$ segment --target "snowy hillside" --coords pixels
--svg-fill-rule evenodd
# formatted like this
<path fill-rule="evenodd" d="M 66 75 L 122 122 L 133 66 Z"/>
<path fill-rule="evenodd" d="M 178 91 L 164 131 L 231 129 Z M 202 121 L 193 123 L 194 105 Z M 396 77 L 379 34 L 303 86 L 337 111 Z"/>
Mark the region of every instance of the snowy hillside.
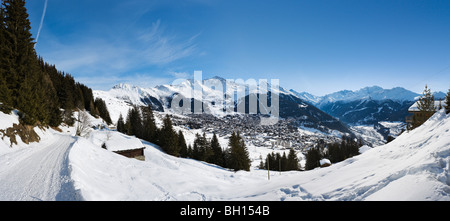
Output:
<path fill-rule="evenodd" d="M 282 200 L 450 200 L 450 119 L 441 111 L 422 126 L 411 132 L 405 133 L 389 144 L 365 151 L 363 154 L 328 167 L 304 172 L 271 172 L 271 179 L 267 181 L 267 171 L 252 168 L 250 172 L 241 171 L 236 173 L 208 164 L 189 159 L 176 158 L 162 153 L 159 148 L 149 143 L 145 143 L 145 148 L 146 162 L 132 160 L 110 153 L 88 139 L 80 139 L 74 144 L 69 157 L 72 168 L 72 178 L 75 182 L 75 187 L 80 190 L 85 200 L 273 200 L 277 201 Z M 249 152 L 258 149 L 258 147 L 250 147 Z"/>
<path fill-rule="evenodd" d="M 412 131 L 404 133 L 389 144 L 366 150 L 360 155 L 324 168 L 318 168 L 311 171 L 271 172 L 270 180 L 267 179 L 267 171 L 256 169 L 260 155 L 265 156 L 271 149 L 248 145 L 248 150 L 253 161 L 251 172 L 240 171 L 236 173 L 207 163 L 173 157 L 164 153 L 155 145 L 141 141 L 145 148 L 145 161 L 126 158 L 101 148 L 101 144 L 107 140 L 121 135 L 114 131 L 104 130 L 91 130 L 89 135 L 84 138 L 72 136 L 74 128 L 63 127 L 61 132 L 50 129 L 38 131 L 42 142 L 28 145 L 22 144 L 11 148 L 1 139 L 0 147 L 0 200 L 162 200 L 192 200 L 196 201 L 211 200 L 266 200 L 273 201 L 298 200 L 450 200 L 450 118 L 441 110 L 422 126 Z M 185 130 L 186 141 L 191 142 L 196 130 Z M 219 138 L 221 145 L 226 146 L 227 138 Z M 1 118 L 13 118 L 13 114 Z"/>

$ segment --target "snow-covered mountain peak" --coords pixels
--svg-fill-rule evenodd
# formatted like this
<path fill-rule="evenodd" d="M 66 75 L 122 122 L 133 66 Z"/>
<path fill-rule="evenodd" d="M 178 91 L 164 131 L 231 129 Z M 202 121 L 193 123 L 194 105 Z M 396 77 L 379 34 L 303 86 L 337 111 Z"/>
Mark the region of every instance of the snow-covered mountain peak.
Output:
<path fill-rule="evenodd" d="M 322 96 L 315 96 L 306 92 L 301 93 L 291 90 L 295 95 L 315 105 L 322 106 L 328 103 L 341 101 L 344 102 L 350 102 L 360 100 L 382 100 L 405 101 L 413 101 L 419 94 L 413 92 L 401 87 L 395 87 L 391 89 L 385 89 L 379 86 L 368 86 L 355 91 L 351 90 L 343 90 L 332 93 Z"/>

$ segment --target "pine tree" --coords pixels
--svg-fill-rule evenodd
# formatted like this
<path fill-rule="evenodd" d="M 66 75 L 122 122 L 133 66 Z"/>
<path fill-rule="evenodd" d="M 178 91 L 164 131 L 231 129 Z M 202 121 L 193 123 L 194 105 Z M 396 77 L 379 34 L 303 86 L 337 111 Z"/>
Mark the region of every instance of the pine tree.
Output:
<path fill-rule="evenodd" d="M 207 138 L 205 133 L 204 132 L 202 136 L 201 136 L 198 134 L 196 134 L 196 137 L 194 141 L 193 156 L 193 158 L 200 161 L 211 162 L 210 159 L 210 158 L 213 154 L 211 147 L 211 145 Z"/>
<path fill-rule="evenodd" d="M 320 167 L 320 153 L 318 149 L 316 148 L 312 148 L 307 152 L 306 156 L 306 160 L 305 169 L 307 170 L 311 170 L 317 167 Z"/>
<path fill-rule="evenodd" d="M 332 163 L 336 163 L 341 161 L 344 160 L 344 157 L 341 150 L 339 143 L 331 143 L 333 144 L 329 144 L 328 149 L 329 159 Z"/>
<path fill-rule="evenodd" d="M 111 120 L 109 112 L 106 105 L 105 101 L 100 98 L 96 98 L 94 102 L 94 107 L 97 111 L 99 115 L 108 125 L 111 124 L 112 124 L 112 120 Z"/>
<path fill-rule="evenodd" d="M 11 105 L 11 99 L 12 101 L 11 92 L 6 82 L 7 68 L 7 62 L 6 55 L 8 54 L 7 50 L 6 37 L 6 31 L 4 23 L 4 10 L 2 5 L 0 5 L 0 59 L 0 102 L 4 104 L 5 105 Z"/>
<path fill-rule="evenodd" d="M 297 155 L 295 154 L 295 150 L 292 148 L 291 148 L 287 157 L 287 166 L 286 170 L 299 170 L 299 161 Z"/>
<path fill-rule="evenodd" d="M 193 149 L 191 144 L 188 144 L 187 149 L 187 156 L 188 158 L 192 158 L 192 155 Z"/>
<path fill-rule="evenodd" d="M 217 165 L 222 166 L 224 166 L 224 156 L 223 151 L 219 143 L 216 133 L 213 133 L 213 136 L 211 140 L 211 146 L 212 154 L 210 162 Z"/>
<path fill-rule="evenodd" d="M 178 135 L 178 145 L 180 149 L 180 157 L 185 158 L 189 157 L 189 152 L 188 148 L 186 144 L 185 138 L 181 130 L 179 130 Z"/>
<path fill-rule="evenodd" d="M 431 117 L 436 110 L 436 108 L 434 104 L 434 97 L 432 94 L 430 88 L 429 90 L 426 84 L 423 94 L 419 99 L 417 103 L 417 108 L 418 106 L 419 113 L 414 115 L 413 120 L 413 128 L 415 128 L 421 125 Z"/>
<path fill-rule="evenodd" d="M 150 142 L 154 142 L 155 140 L 156 128 L 157 130 L 156 125 L 154 117 L 153 112 L 151 105 L 147 105 L 149 106 L 142 108 L 143 122 L 143 130 L 144 128 L 143 135 L 143 139 L 148 141 Z"/>
<path fill-rule="evenodd" d="M 434 97 L 432 94 L 430 88 L 429 90 L 426 84 L 423 94 L 419 99 L 418 103 L 418 107 L 419 111 L 428 112 L 433 112 L 437 109 L 436 108 L 434 104 Z"/>
<path fill-rule="evenodd" d="M 56 94 L 56 90 L 51 86 L 52 84 L 48 78 L 48 87 L 46 87 L 46 91 L 45 91 L 47 102 L 47 107 L 46 105 L 48 116 L 48 125 L 55 127 L 59 126 L 62 122 L 62 113 L 59 107 L 59 103 L 58 98 Z M 44 77 L 49 78 L 48 74 Z"/>
<path fill-rule="evenodd" d="M 191 157 L 196 160 L 201 160 L 201 156 L 202 156 L 200 149 L 200 142 L 201 142 L 200 140 L 201 138 L 199 134 L 197 133 L 195 138 L 194 141 L 191 154 Z"/>
<path fill-rule="evenodd" d="M 2 103 L 5 105 L 10 105 L 11 103 L 11 93 L 8 87 L 7 88 L 6 80 L 4 76 L 5 75 L 2 69 L 0 69 L 0 103 Z"/>
<path fill-rule="evenodd" d="M 166 115 L 166 116 L 163 121 L 163 125 L 160 132 L 160 141 L 162 150 L 168 154 L 179 157 L 180 152 L 180 148 L 178 144 L 178 138 L 177 134 L 173 128 L 172 123 L 172 122 L 169 115 Z"/>
<path fill-rule="evenodd" d="M 46 107 L 48 103 L 46 99 L 45 92 L 46 85 L 44 75 L 40 70 L 36 53 L 34 49 L 34 40 L 30 31 L 31 29 L 30 23 L 24 0 L 4 0 L 2 6 L 4 9 L 4 35 L 5 39 L 4 44 L 7 53 L 3 54 L 4 58 L 4 63 L 6 71 L 6 80 L 8 87 L 11 91 L 12 99 L 12 105 L 22 111 L 23 115 L 22 121 L 26 124 L 34 124 L 38 121 L 44 122 L 48 122 L 48 111 Z"/>
<path fill-rule="evenodd" d="M 203 133 L 202 138 L 203 142 L 204 140 L 202 147 L 201 145 L 202 156 L 203 154 L 202 158 L 203 160 L 209 163 L 212 163 L 211 157 L 213 156 L 213 151 L 211 147 L 211 142 L 207 139 L 206 134 L 207 133 Z"/>
<path fill-rule="evenodd" d="M 227 161 L 227 167 L 228 167 L 236 171 L 241 170 L 251 171 L 250 170 L 250 163 L 249 154 L 246 148 L 244 140 L 240 137 L 239 133 L 237 133 L 233 132 L 229 140 L 229 152 L 230 158 L 228 163 Z"/>
<path fill-rule="evenodd" d="M 124 120 L 122 114 L 120 114 L 119 117 L 117 124 L 117 131 L 122 133 L 126 133 L 126 129 Z"/>
<path fill-rule="evenodd" d="M 57 70 L 54 65 L 50 65 L 43 61 L 42 57 L 38 57 L 34 48 L 35 43 L 31 33 L 31 24 L 28 19 L 28 15 L 24 0 L 2 0 L 0 10 L 0 101 L 10 107 L 20 109 L 21 123 L 33 125 L 39 123 L 43 125 L 58 126 L 62 120 L 68 124 L 73 126 L 74 120 L 72 116 L 73 111 L 77 108 L 82 110 L 86 109 L 94 114 L 99 109 L 94 107 L 94 102 L 91 89 L 81 84 L 74 81 L 73 77 Z M 64 109 L 64 114 L 61 114 L 60 108 Z"/>
<path fill-rule="evenodd" d="M 142 138 L 142 131 L 143 133 L 142 126 L 142 119 L 139 107 L 135 105 L 134 107 L 130 109 L 127 116 L 126 129 L 128 135 L 133 135 L 139 138 Z"/>
<path fill-rule="evenodd" d="M 446 96 L 445 101 L 445 106 L 446 114 L 449 114 L 450 112 L 450 89 L 449 89 Z"/>

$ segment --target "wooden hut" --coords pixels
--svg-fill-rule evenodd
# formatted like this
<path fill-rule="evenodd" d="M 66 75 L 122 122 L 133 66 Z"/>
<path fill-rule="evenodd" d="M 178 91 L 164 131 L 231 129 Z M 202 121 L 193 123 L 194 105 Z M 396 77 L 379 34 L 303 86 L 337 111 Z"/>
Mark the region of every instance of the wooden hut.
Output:
<path fill-rule="evenodd" d="M 114 133 L 114 135 L 110 137 L 109 138 L 104 144 L 106 149 L 113 152 L 129 158 L 132 158 L 140 160 L 145 161 L 145 157 L 144 152 L 145 147 L 139 139 L 135 137 L 129 136 L 119 133 Z"/>

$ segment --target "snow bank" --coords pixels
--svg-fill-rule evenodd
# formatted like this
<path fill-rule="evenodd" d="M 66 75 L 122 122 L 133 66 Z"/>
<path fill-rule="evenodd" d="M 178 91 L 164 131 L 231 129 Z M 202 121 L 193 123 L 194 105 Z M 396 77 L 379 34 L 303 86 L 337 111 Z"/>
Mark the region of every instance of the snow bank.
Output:
<path fill-rule="evenodd" d="M 8 128 L 13 127 L 14 124 L 19 124 L 19 117 L 17 113 L 17 110 L 14 110 L 10 113 L 12 114 L 6 114 L 0 111 L 0 130 L 4 130 Z"/>
<path fill-rule="evenodd" d="M 88 139 L 81 138 L 75 143 L 69 157 L 72 169 L 72 178 L 75 182 L 75 188 L 80 190 L 84 199 L 105 201 L 114 200 L 153 200 L 157 201 L 168 200 L 209 200 L 226 199 L 237 196 L 239 192 L 232 187 L 241 186 L 255 179 L 259 181 L 259 177 L 249 176 L 249 172 L 242 172 L 234 173 L 213 165 L 189 159 L 181 159 L 167 155 L 160 151 L 158 147 L 152 144 L 144 142 L 146 161 L 144 162 L 124 157 L 110 152 L 94 144 Z"/>
<path fill-rule="evenodd" d="M 311 171 L 271 172 L 271 179 L 267 180 L 267 171 L 252 168 L 250 172 L 239 171 L 235 173 L 214 165 L 189 159 L 176 158 L 165 154 L 155 145 L 144 142 L 146 161 L 142 162 L 133 159 L 129 159 L 100 148 L 101 143 L 106 139 L 106 132 L 96 131 L 87 139 L 81 138 L 74 144 L 69 157 L 72 168 L 72 178 L 86 200 L 232 200 L 394 200 L 450 200 L 450 118 L 440 111 L 423 125 L 410 132 L 406 132 L 390 143 L 364 152 L 360 155 L 325 168 L 316 169 Z M 251 156 L 253 151 L 260 150 L 256 147 L 248 147 Z"/>
<path fill-rule="evenodd" d="M 105 142 L 105 144 L 108 150 L 113 151 L 117 151 L 130 150 L 143 148 L 144 146 L 140 140 L 135 137 L 128 136 L 118 133 L 113 133 L 112 137 L 108 138 L 110 139 Z"/>
<path fill-rule="evenodd" d="M 371 149 L 372 149 L 372 147 L 365 145 L 361 146 L 359 149 L 359 153 L 361 153 L 361 154 Z"/>
<path fill-rule="evenodd" d="M 137 149 L 144 147 L 144 145 L 141 140 L 133 136 L 129 136 L 118 132 L 106 129 L 101 130 L 96 130 L 90 132 L 88 139 L 94 146 L 101 147 L 105 143 L 107 150 L 112 151 L 117 151 Z"/>
<path fill-rule="evenodd" d="M 375 148 L 360 155 L 324 169 L 316 170 L 299 175 L 299 177 L 312 179 L 316 177 L 312 182 L 304 181 L 297 182 L 304 190 L 312 195 L 312 199 L 331 200 L 450 200 L 450 174 L 450 117 L 445 115 L 444 111 L 439 111 L 423 125 L 410 132 L 404 133 L 389 144 Z"/>
<path fill-rule="evenodd" d="M 110 130 L 94 130 L 85 138 L 70 139 L 74 128 L 64 128 L 62 133 L 50 129 L 35 130 L 41 138 L 41 142 L 28 145 L 21 143 L 15 148 L 9 148 L 6 142 L 0 139 L 0 160 L 8 169 L 14 164 L 13 157 L 23 158 L 20 153 L 28 152 L 43 146 L 68 145 L 72 146 L 69 156 L 70 175 L 76 190 L 80 192 L 84 200 L 191 200 L 195 201 L 206 200 L 258 200 L 274 201 L 287 200 L 435 200 L 450 201 L 450 115 L 445 115 L 443 110 L 438 112 L 420 127 L 404 133 L 388 144 L 365 151 L 360 155 L 324 168 L 320 168 L 310 171 L 270 172 L 270 180 L 267 179 L 267 171 L 251 168 L 251 172 L 241 171 L 236 173 L 214 165 L 190 159 L 183 159 L 167 155 L 157 146 Z M 145 161 L 130 159 L 101 148 L 102 144 L 109 141 L 118 146 L 144 146 Z M 248 149 L 254 165 L 260 155 L 264 156 L 271 150 L 250 145 Z M 15 113 L 8 115 L 0 113 L 0 122 L 5 127 L 19 121 Z M 196 130 L 184 133 L 187 140 L 192 143 Z M 222 147 L 226 147 L 227 138 L 219 137 Z"/>

